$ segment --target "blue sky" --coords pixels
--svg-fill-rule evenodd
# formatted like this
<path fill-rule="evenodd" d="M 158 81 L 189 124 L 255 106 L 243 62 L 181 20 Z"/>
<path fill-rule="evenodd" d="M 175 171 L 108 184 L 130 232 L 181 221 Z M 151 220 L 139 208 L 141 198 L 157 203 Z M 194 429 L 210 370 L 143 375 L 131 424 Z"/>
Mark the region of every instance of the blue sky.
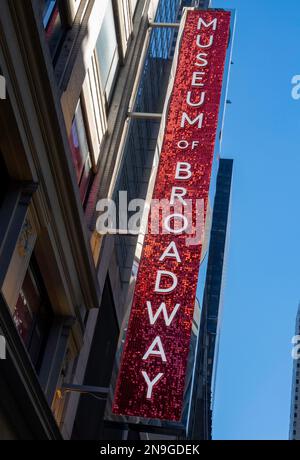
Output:
<path fill-rule="evenodd" d="M 231 231 L 218 369 L 213 431 L 215 439 L 288 439 L 292 366 L 291 345 L 300 293 L 300 103 L 291 98 L 291 77 L 300 73 L 300 0 L 294 0 L 284 3 L 272 0 L 213 0 L 213 7 L 234 8 L 237 12 L 237 23 L 231 72 L 229 95 L 232 105 L 227 106 L 222 153 L 222 157 L 235 158 Z"/>

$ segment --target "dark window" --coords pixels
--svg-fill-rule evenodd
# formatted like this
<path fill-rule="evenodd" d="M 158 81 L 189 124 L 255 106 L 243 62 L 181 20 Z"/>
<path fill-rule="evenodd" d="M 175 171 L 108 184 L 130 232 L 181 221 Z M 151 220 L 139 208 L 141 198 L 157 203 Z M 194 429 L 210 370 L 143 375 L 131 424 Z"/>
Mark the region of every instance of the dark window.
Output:
<path fill-rule="evenodd" d="M 43 354 L 48 337 L 49 332 L 52 324 L 53 315 L 37 264 L 33 255 L 22 286 L 14 312 L 13 317 L 19 333 L 28 351 L 34 366 L 39 371 Z"/>
<path fill-rule="evenodd" d="M 54 60 L 64 33 L 64 28 L 61 15 L 59 2 L 56 0 L 40 0 L 41 4 L 42 11 L 43 25 L 45 30 L 46 36 L 47 41 L 49 45 L 50 53 Z"/>
<path fill-rule="evenodd" d="M 89 385 L 109 388 L 119 336 L 119 330 L 117 318 L 115 312 L 115 308 L 112 291 L 109 279 L 107 278 L 103 292 L 102 300 L 97 320 L 93 339 L 87 365 L 84 381 L 84 385 Z M 112 429 L 106 428 L 103 419 L 106 403 L 105 401 L 96 400 L 89 395 L 82 394 L 78 408 L 72 438 L 78 440 L 109 439 L 119 439 L 122 435 L 121 431 Z"/>

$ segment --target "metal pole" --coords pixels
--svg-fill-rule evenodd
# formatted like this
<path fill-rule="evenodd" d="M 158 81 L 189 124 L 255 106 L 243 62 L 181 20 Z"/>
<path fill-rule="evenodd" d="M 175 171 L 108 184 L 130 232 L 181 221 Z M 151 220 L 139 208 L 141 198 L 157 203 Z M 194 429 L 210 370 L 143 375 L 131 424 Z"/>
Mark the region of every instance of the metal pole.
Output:
<path fill-rule="evenodd" d="M 180 27 L 180 23 L 163 23 L 153 22 L 149 22 L 149 27 L 154 28 L 174 28 L 178 29 Z"/>
<path fill-rule="evenodd" d="M 83 385 L 67 384 L 63 384 L 61 388 L 62 392 L 73 392 L 83 394 L 92 394 L 99 395 L 99 397 L 101 397 L 105 400 L 106 400 L 109 392 L 109 389 L 104 387 L 91 386 Z"/>
<path fill-rule="evenodd" d="M 135 112 L 128 112 L 128 117 L 132 118 L 133 119 L 146 119 L 161 120 L 162 116 L 162 114 L 161 113 Z"/>

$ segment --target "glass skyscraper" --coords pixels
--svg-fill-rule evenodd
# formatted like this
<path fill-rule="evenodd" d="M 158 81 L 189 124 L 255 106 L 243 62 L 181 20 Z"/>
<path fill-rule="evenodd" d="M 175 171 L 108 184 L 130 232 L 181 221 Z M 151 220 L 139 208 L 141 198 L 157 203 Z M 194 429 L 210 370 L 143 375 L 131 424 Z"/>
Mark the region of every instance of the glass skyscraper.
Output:
<path fill-rule="evenodd" d="M 295 347 L 295 353 L 293 365 L 292 392 L 291 400 L 290 421 L 290 429 L 289 436 L 290 440 L 300 440 L 300 402 L 299 398 L 300 392 L 300 383 L 299 385 L 300 377 L 300 359 L 299 352 L 297 355 L 297 350 Z M 296 318 L 295 335 L 294 345 L 299 349 L 300 335 L 300 304 L 299 304 Z"/>
<path fill-rule="evenodd" d="M 228 247 L 229 237 L 231 191 L 233 167 L 233 159 L 220 159 L 218 172 L 215 198 L 214 202 L 211 233 L 210 239 L 204 295 L 202 307 L 200 327 L 198 338 L 198 348 L 196 360 L 196 369 L 194 383 L 192 413 L 189 430 L 191 439 L 212 439 L 212 413 L 214 388 L 217 365 L 220 325 L 221 323 L 224 281 L 226 265 L 226 255 Z"/>

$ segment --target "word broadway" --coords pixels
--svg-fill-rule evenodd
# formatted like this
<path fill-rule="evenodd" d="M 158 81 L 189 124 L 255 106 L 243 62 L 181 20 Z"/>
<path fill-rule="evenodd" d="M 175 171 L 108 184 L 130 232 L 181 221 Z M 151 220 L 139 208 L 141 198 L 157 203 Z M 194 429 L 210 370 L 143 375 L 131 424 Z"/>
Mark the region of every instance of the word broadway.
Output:
<path fill-rule="evenodd" d="M 103 199 L 98 202 L 96 209 L 100 214 L 97 220 L 96 227 L 98 233 L 102 235 L 113 234 L 122 234 L 135 235 L 148 233 L 152 235 L 176 235 L 187 234 L 186 243 L 189 246 L 203 244 L 205 234 L 204 199 L 183 199 L 182 187 L 174 187 L 172 191 L 171 199 L 152 199 L 150 203 L 146 203 L 144 199 L 135 199 L 127 202 L 128 195 L 126 191 L 120 191 L 119 194 L 118 204 L 114 201 L 110 199 Z"/>

